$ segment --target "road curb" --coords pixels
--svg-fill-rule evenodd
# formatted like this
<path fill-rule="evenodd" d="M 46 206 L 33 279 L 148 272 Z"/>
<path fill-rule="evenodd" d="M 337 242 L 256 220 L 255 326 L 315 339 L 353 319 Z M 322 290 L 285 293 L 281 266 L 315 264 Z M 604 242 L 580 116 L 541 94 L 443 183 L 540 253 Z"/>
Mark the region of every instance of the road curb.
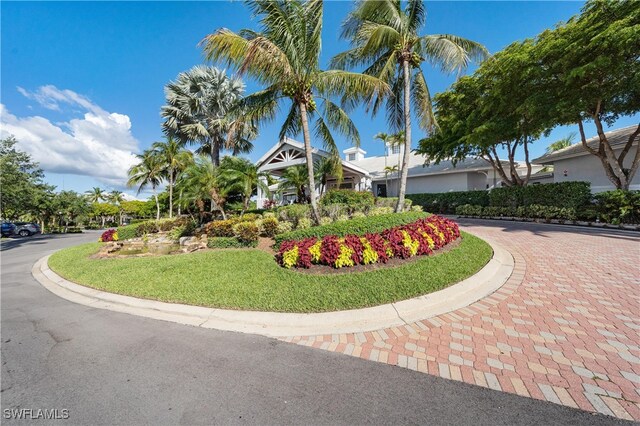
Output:
<path fill-rule="evenodd" d="M 49 255 L 37 260 L 32 269 L 32 276 L 48 290 L 60 297 L 85 306 L 200 327 L 278 337 L 365 332 L 408 324 L 440 315 L 468 306 L 492 294 L 506 283 L 515 268 L 514 258 L 507 250 L 492 241 L 484 239 L 493 248 L 493 255 L 489 262 L 476 274 L 458 283 L 436 292 L 403 301 L 369 308 L 323 313 L 282 313 L 230 310 L 201 307 L 142 299 L 105 292 L 76 284 L 57 275 L 48 266 Z"/>

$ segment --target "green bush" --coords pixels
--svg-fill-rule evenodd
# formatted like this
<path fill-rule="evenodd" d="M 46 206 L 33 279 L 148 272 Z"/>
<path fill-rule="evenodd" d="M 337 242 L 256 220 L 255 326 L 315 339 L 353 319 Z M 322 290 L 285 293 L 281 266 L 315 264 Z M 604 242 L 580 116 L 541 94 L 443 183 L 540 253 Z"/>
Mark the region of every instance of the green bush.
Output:
<path fill-rule="evenodd" d="M 217 220 L 207 223 L 204 228 L 206 233 L 210 237 L 233 237 L 234 235 L 233 227 L 239 222 L 238 218 L 231 218 L 226 220 Z"/>
<path fill-rule="evenodd" d="M 481 190 L 476 191 L 461 191 L 442 193 L 407 194 L 406 197 L 412 200 L 414 205 L 422 206 L 425 211 L 444 214 L 451 214 L 455 213 L 458 206 L 467 205 L 489 206 L 489 191 Z"/>
<path fill-rule="evenodd" d="M 311 219 L 311 210 L 309 205 L 305 204 L 293 204 L 291 205 L 283 206 L 278 209 L 278 215 L 280 220 L 291 222 L 293 225 L 297 225 L 299 219 L 306 218 Z"/>
<path fill-rule="evenodd" d="M 397 197 L 390 197 L 386 198 L 378 197 L 375 201 L 375 207 L 387 207 L 395 210 L 398 199 Z M 413 201 L 407 194 L 406 198 L 404 202 L 404 211 L 410 211 Z"/>
<path fill-rule="evenodd" d="M 571 208 L 577 209 L 588 205 L 591 199 L 590 182 L 569 181 L 545 184 L 496 188 L 489 191 L 489 205 L 500 207 L 511 207 L 526 206 L 534 204 L 540 205 Z"/>
<path fill-rule="evenodd" d="M 428 214 L 423 212 L 406 212 L 402 213 L 394 213 L 336 222 L 326 225 L 317 226 L 302 230 L 298 230 L 281 234 L 275 237 L 276 248 L 284 241 L 289 240 L 299 240 L 311 237 L 321 238 L 327 235 L 335 235 L 341 237 L 349 234 L 362 235 L 369 233 L 381 232 L 389 228 L 402 225 L 413 222 L 421 218 L 428 216 Z"/>
<path fill-rule="evenodd" d="M 214 249 L 238 248 L 257 247 L 257 241 L 251 241 L 247 242 L 238 240 L 237 238 L 231 237 L 212 237 L 207 239 L 207 247 Z"/>
<path fill-rule="evenodd" d="M 327 225 L 333 223 L 333 221 L 331 217 L 321 217 L 320 220 L 320 225 Z"/>
<path fill-rule="evenodd" d="M 262 221 L 262 230 L 264 236 L 271 238 L 276 235 L 279 223 L 277 219 L 273 216 L 264 217 Z"/>
<path fill-rule="evenodd" d="M 66 229 L 66 233 L 83 233 L 83 230 L 79 227 L 67 227 Z"/>
<path fill-rule="evenodd" d="M 381 207 L 375 207 L 369 212 L 370 216 L 377 216 L 381 215 L 392 214 L 394 211 L 394 207 L 383 206 Z"/>
<path fill-rule="evenodd" d="M 627 223 L 640 224 L 640 191 L 633 191 L 615 190 L 596 194 L 594 198 L 596 202 L 596 209 L 600 216 L 602 221 L 614 224 Z"/>
<path fill-rule="evenodd" d="M 278 225 L 277 230 L 277 234 L 282 234 L 291 232 L 293 229 L 293 224 L 290 222 L 285 221 L 281 221 Z"/>
<path fill-rule="evenodd" d="M 235 236 L 239 241 L 247 243 L 258 240 L 260 234 L 260 230 L 255 222 L 240 222 L 233 227 L 233 231 Z"/>
<path fill-rule="evenodd" d="M 577 216 L 576 209 L 572 208 L 563 208 L 555 206 L 549 206 L 534 204 L 526 207 L 522 206 L 518 207 L 500 207 L 473 205 L 468 204 L 456 207 L 456 214 L 465 216 L 486 217 L 512 217 L 529 218 L 551 220 L 549 219 L 569 220 L 574 221 Z"/>
<path fill-rule="evenodd" d="M 320 205 L 320 215 L 328 217 L 335 221 L 338 217 L 349 213 L 349 207 L 347 204 L 333 203 L 335 204 Z"/>
<path fill-rule="evenodd" d="M 137 229 L 139 224 L 132 224 L 130 225 L 122 226 L 117 228 L 117 232 L 118 234 L 119 240 L 126 240 L 131 239 L 137 237 Z"/>
<path fill-rule="evenodd" d="M 374 206 L 374 195 L 369 191 L 355 191 L 347 189 L 331 189 L 320 199 L 320 205 L 341 204 L 345 204 L 351 207 L 355 206 L 356 207 L 361 208 L 365 206 Z"/>
<path fill-rule="evenodd" d="M 307 229 L 311 227 L 312 226 L 312 222 L 311 219 L 305 217 L 299 219 L 297 224 L 296 229 Z"/>

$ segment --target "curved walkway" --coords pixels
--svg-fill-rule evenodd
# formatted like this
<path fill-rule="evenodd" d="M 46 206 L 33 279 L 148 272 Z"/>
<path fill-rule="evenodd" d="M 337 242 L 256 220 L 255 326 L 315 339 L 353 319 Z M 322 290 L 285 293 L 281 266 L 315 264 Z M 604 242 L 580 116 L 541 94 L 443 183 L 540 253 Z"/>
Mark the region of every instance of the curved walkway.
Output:
<path fill-rule="evenodd" d="M 286 341 L 407 368 L 446 378 L 626 419 L 640 421 L 640 238 L 635 234 L 614 231 L 583 229 L 522 223 L 499 223 L 477 220 L 462 220 L 464 230 L 495 241 L 509 250 L 515 258 L 515 270 L 508 282 L 494 294 L 470 306 L 447 314 L 406 325 L 371 332 L 289 337 Z"/>

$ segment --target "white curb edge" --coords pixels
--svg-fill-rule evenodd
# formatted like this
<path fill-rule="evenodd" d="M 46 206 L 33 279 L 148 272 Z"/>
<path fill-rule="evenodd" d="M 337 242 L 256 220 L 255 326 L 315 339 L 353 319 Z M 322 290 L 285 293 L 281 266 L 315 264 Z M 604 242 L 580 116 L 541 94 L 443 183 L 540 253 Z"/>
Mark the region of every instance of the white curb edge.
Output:
<path fill-rule="evenodd" d="M 37 260 L 32 269 L 33 277 L 50 291 L 60 297 L 86 306 L 188 325 L 274 337 L 282 337 L 363 332 L 376 330 L 408 324 L 460 309 L 488 296 L 504 285 L 511 275 L 515 266 L 513 257 L 508 251 L 490 240 L 484 239 L 493 248 L 493 257 L 478 273 L 458 283 L 436 292 L 404 301 L 369 308 L 323 313 L 282 313 L 218 309 L 140 299 L 106 292 L 79 285 L 62 278 L 51 270 L 48 265 L 49 255 Z"/>

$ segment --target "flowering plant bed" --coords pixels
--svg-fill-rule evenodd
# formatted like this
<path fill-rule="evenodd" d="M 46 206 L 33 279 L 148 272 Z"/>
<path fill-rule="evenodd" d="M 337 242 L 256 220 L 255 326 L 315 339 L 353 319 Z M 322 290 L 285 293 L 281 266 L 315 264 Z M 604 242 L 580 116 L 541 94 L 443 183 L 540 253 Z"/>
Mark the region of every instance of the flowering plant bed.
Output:
<path fill-rule="evenodd" d="M 354 235 L 347 235 L 342 238 L 334 235 L 327 235 L 321 239 L 313 237 L 295 241 L 283 241 L 276 256 L 277 263 L 286 268 L 310 268 L 312 264 L 329 266 L 335 268 L 349 267 L 357 265 L 369 265 L 379 263 L 386 263 L 393 258 L 406 259 L 416 256 L 428 255 L 461 237 L 458 226 L 455 222 L 439 216 L 434 215 L 408 224 L 391 228 L 379 233 L 370 233 L 362 236 Z"/>

